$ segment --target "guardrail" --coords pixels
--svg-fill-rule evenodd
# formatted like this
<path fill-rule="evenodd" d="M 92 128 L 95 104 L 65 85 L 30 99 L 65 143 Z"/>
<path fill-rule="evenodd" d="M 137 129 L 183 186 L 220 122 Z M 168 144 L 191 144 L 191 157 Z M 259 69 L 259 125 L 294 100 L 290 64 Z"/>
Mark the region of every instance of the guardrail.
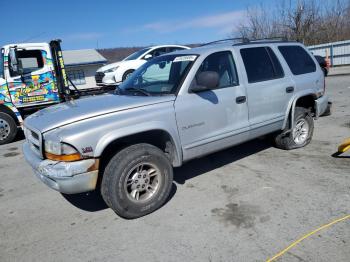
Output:
<path fill-rule="evenodd" d="M 315 55 L 319 55 L 325 57 L 329 57 L 331 65 L 333 66 L 346 65 L 350 65 L 350 40 L 345 40 L 347 41 L 342 41 L 323 44 L 318 45 L 308 46 L 309 50 Z"/>

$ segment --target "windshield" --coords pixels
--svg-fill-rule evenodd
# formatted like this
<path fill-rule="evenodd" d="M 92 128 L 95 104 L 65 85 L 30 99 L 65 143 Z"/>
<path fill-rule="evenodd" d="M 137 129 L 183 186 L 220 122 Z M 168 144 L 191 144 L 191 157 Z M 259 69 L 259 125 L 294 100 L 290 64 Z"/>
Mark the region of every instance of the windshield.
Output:
<path fill-rule="evenodd" d="M 133 60 L 137 59 L 139 57 L 144 54 L 152 48 L 146 48 L 141 50 L 140 50 L 136 52 L 135 52 L 124 59 L 124 61 Z"/>
<path fill-rule="evenodd" d="M 119 86 L 118 90 L 120 94 L 147 95 L 175 94 L 179 85 L 187 74 L 196 58 L 197 58 L 197 55 L 165 55 L 153 59 L 142 66 L 138 69 L 125 81 Z"/>
<path fill-rule="evenodd" d="M 4 49 L 1 49 L 0 56 L 0 78 L 4 78 L 4 64 L 3 57 L 4 59 L 3 55 Z"/>

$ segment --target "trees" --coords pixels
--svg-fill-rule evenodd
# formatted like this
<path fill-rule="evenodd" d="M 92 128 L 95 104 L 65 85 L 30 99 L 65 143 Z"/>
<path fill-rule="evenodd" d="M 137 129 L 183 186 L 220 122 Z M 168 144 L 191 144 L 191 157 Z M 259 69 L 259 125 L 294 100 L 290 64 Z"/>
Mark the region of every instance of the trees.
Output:
<path fill-rule="evenodd" d="M 242 37 L 255 39 L 260 38 L 284 37 L 302 42 L 307 45 L 319 44 L 322 43 L 350 39 L 350 0 L 325 0 L 321 2 L 314 0 L 290 0 L 287 2 L 277 0 L 273 8 L 268 8 L 262 4 L 256 7 L 251 7 L 247 9 L 247 21 L 238 27 L 236 32 Z"/>

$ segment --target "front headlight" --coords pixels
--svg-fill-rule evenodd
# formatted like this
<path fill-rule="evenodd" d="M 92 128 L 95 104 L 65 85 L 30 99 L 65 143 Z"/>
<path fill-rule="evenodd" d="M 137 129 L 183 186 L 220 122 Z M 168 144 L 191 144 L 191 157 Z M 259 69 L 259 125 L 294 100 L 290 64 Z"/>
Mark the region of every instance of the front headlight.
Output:
<path fill-rule="evenodd" d="M 109 69 L 103 72 L 105 73 L 109 73 L 114 72 L 120 67 L 118 66 L 116 67 L 114 67 Z"/>
<path fill-rule="evenodd" d="M 58 161 L 64 161 L 68 162 L 75 161 L 83 159 L 82 158 L 79 152 L 72 146 L 68 144 L 59 142 L 49 141 L 51 140 L 46 140 L 44 144 L 44 149 L 46 158 L 51 160 Z"/>

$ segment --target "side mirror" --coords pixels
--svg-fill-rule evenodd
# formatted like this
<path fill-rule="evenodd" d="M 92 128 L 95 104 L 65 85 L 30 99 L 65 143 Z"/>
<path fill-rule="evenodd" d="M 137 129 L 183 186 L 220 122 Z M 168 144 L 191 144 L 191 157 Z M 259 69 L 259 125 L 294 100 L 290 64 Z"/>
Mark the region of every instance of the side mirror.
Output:
<path fill-rule="evenodd" d="M 208 90 L 215 89 L 219 84 L 219 75 L 217 72 L 211 71 L 203 71 L 205 72 L 201 72 L 196 78 L 196 84 L 192 86 L 191 87 L 189 91 L 193 93 L 200 92 Z"/>
<path fill-rule="evenodd" d="M 163 61 L 158 64 L 160 69 L 164 69 L 166 66 L 166 61 Z"/>
<path fill-rule="evenodd" d="M 150 60 L 153 56 L 150 54 L 148 54 L 144 56 L 145 61 L 146 60 Z"/>
<path fill-rule="evenodd" d="M 12 73 L 16 76 L 20 76 L 23 75 L 23 69 L 22 64 L 20 60 L 18 60 L 18 55 L 17 48 L 15 47 L 11 47 L 9 51 L 10 61 L 10 66 L 9 64 Z"/>

